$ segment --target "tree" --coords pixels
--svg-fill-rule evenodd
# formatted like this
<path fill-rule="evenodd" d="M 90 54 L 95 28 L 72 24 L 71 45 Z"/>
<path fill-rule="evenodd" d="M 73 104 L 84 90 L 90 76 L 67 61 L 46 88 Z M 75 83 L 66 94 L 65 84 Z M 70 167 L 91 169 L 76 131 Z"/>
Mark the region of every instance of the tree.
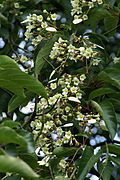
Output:
<path fill-rule="evenodd" d="M 53 0 L 18 0 L 2 0 L 0 6 L 0 17 L 1 25 L 0 34 L 1 38 L 0 53 L 0 113 L 1 117 L 0 126 L 0 177 L 5 180 L 32 179 L 72 179 L 80 180 L 89 179 L 94 175 L 103 180 L 119 179 L 120 155 L 120 141 L 114 137 L 119 136 L 120 111 L 119 107 L 120 103 L 120 51 L 119 46 L 120 32 L 119 28 L 120 10 L 120 4 L 119 0 L 83 0 L 85 1 L 77 0 Z"/>

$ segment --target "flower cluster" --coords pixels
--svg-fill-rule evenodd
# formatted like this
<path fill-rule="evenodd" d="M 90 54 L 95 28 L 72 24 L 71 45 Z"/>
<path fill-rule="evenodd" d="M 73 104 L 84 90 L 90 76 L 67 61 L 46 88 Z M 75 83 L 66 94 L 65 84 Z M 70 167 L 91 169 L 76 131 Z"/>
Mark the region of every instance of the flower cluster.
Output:
<path fill-rule="evenodd" d="M 46 39 L 51 37 L 51 33 L 53 33 L 57 31 L 57 27 L 56 27 L 55 23 L 57 19 L 57 14 L 54 13 L 54 14 L 49 13 L 45 10 L 43 10 L 43 14 L 42 15 L 38 15 L 34 14 L 27 16 L 27 19 L 21 23 L 28 23 L 27 29 L 25 33 L 26 38 L 24 39 L 27 40 L 32 39 L 32 44 L 36 46 L 41 40 Z"/>
<path fill-rule="evenodd" d="M 104 2 L 101 0 L 93 0 L 89 1 L 83 0 L 71 0 L 71 3 L 73 8 L 71 12 L 71 15 L 74 16 L 73 24 L 78 24 L 82 22 L 83 21 L 87 20 L 88 18 L 88 13 L 90 9 L 94 7 L 102 4 Z"/>
<path fill-rule="evenodd" d="M 90 42 L 88 37 L 84 39 L 85 38 L 77 37 L 73 35 L 73 44 L 71 43 L 67 40 L 65 40 L 60 37 L 57 42 L 55 42 L 49 57 L 53 60 L 54 59 L 55 59 L 59 62 L 66 62 L 66 60 L 72 60 L 76 62 L 81 61 L 79 62 L 83 62 L 85 59 L 89 60 L 91 66 L 92 65 L 98 65 L 101 60 L 100 59 L 100 54 L 97 49 L 97 45 L 91 42 Z"/>
<path fill-rule="evenodd" d="M 85 74 L 77 75 L 72 75 L 64 73 L 58 80 L 55 79 L 54 81 L 50 82 L 47 88 L 48 96 L 48 101 L 44 98 L 40 98 L 37 109 L 37 113 L 36 120 L 31 122 L 31 126 L 33 130 L 34 138 L 38 138 L 37 143 L 37 147 L 39 147 L 41 152 L 44 153 L 44 157 L 40 162 L 39 160 L 39 165 L 43 165 L 48 166 L 49 164 L 50 159 L 55 157 L 53 154 L 53 150 L 57 147 L 63 146 L 64 144 L 68 144 L 71 146 L 80 146 L 80 144 L 76 138 L 76 137 L 72 131 L 72 126 L 76 123 L 81 127 L 83 128 L 83 131 L 86 131 L 86 127 L 90 128 L 89 129 L 89 133 L 91 133 L 91 129 L 92 125 L 97 123 L 99 125 L 100 118 L 100 114 L 88 113 L 84 112 L 84 107 L 82 107 L 82 98 L 84 95 L 84 93 L 82 89 L 85 85 L 85 81 L 87 78 Z M 59 164 L 58 168 L 62 170 L 67 166 L 67 162 L 63 159 L 62 159 Z M 67 131 L 67 123 L 69 128 Z M 42 113 L 43 111 L 44 109 L 44 113 Z"/>

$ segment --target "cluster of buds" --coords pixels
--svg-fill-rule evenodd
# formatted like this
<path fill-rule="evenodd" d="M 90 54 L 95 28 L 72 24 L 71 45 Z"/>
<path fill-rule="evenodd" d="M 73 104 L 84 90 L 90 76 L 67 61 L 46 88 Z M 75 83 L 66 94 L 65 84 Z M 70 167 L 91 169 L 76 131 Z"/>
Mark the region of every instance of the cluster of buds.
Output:
<path fill-rule="evenodd" d="M 46 39 L 51 37 L 51 34 L 55 33 L 57 31 L 56 22 L 57 18 L 57 14 L 54 13 L 54 14 L 49 13 L 45 10 L 43 10 L 43 14 L 41 15 L 34 14 L 27 16 L 27 19 L 21 23 L 28 23 L 27 29 L 25 33 L 26 38 L 24 39 L 27 40 L 32 39 L 32 43 L 34 46 L 38 45 L 38 44 L 41 40 Z"/>
<path fill-rule="evenodd" d="M 71 3 L 73 8 L 71 12 L 71 15 L 74 16 L 73 24 L 78 24 L 82 22 L 83 21 L 87 20 L 88 18 L 88 13 L 90 9 L 94 7 L 102 4 L 104 2 L 101 0 L 93 0 L 89 1 L 83 0 L 71 0 Z"/>
<path fill-rule="evenodd" d="M 66 62 L 66 60 L 72 60 L 76 62 L 81 61 L 79 62 L 83 62 L 85 59 L 89 60 L 91 66 L 92 65 L 98 65 L 101 60 L 100 59 L 100 53 L 98 52 L 97 45 L 91 42 L 90 42 L 88 37 L 86 38 L 77 37 L 73 35 L 73 44 L 71 43 L 67 40 L 65 40 L 60 37 L 57 42 L 55 42 L 49 57 L 53 60 L 56 59 L 57 62 Z"/>

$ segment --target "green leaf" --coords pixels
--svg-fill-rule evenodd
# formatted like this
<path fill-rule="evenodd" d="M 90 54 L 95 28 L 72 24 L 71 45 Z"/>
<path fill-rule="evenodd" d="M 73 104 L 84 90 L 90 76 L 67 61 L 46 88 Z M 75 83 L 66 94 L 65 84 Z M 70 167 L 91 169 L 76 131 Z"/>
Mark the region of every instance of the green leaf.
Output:
<path fill-rule="evenodd" d="M 96 102 L 92 100 L 91 101 L 90 100 L 91 104 L 102 117 L 104 116 L 103 111 L 100 105 Z"/>
<path fill-rule="evenodd" d="M 91 169 L 97 161 L 98 161 L 102 154 L 102 151 L 100 151 L 95 155 L 91 152 L 93 151 L 89 149 L 89 150 L 87 148 L 85 154 L 83 152 L 83 159 L 82 157 L 83 161 L 81 161 L 82 165 L 82 167 L 80 163 L 80 166 L 82 170 L 81 171 L 79 167 L 78 176 L 77 180 L 84 180 L 86 176 L 90 171 Z M 90 152 L 91 156 L 88 157 L 90 158 L 87 158 L 88 154 L 86 154 L 87 150 L 88 151 Z"/>
<path fill-rule="evenodd" d="M 110 161 L 108 161 L 106 165 L 106 161 L 105 163 L 99 162 L 97 164 L 98 171 L 101 176 L 103 180 L 110 180 L 110 178 L 113 172 L 114 168 L 114 167 Z"/>
<path fill-rule="evenodd" d="M 105 7 L 96 7 L 98 8 L 93 8 L 88 15 L 89 17 L 86 23 L 88 26 L 89 24 L 94 31 L 96 27 L 99 22 L 100 21 L 104 19 L 105 17 L 109 16 L 110 12 L 109 14 L 109 10 L 108 12 Z"/>
<path fill-rule="evenodd" d="M 120 157 L 115 157 L 109 156 L 111 161 L 112 161 L 116 164 L 117 164 L 120 169 Z"/>
<path fill-rule="evenodd" d="M 120 146 L 119 145 L 111 144 L 106 145 L 108 146 L 109 152 L 109 153 L 117 155 L 120 155 Z M 102 146 L 102 151 L 105 152 L 106 152 L 106 146 Z"/>
<path fill-rule="evenodd" d="M 114 108 L 117 112 L 120 112 L 120 107 L 119 109 L 120 105 L 120 100 L 113 98 L 109 98 L 108 100 L 113 104 Z"/>
<path fill-rule="evenodd" d="M 97 89 L 91 92 L 89 96 L 89 100 L 90 100 L 96 97 L 100 96 L 111 93 L 115 93 L 115 90 L 113 90 L 109 88 L 100 88 L 98 89 Z"/>
<path fill-rule="evenodd" d="M 46 98 L 47 98 L 47 95 L 44 87 L 38 80 L 33 77 L 29 75 L 24 72 L 22 72 L 15 62 L 10 58 L 6 56 L 0 56 L 0 67 L 4 69 L 0 70 L 0 87 L 7 89 L 11 91 L 17 95 L 20 96 L 24 96 L 24 88 L 25 88 L 33 92 Z M 8 75 L 9 73 L 9 77 Z"/>
<path fill-rule="evenodd" d="M 0 149 L 0 155 L 5 155 L 5 151 L 1 148 Z"/>
<path fill-rule="evenodd" d="M 34 145 L 33 134 L 32 133 L 24 130 L 16 130 L 18 134 L 24 138 L 26 140 L 27 144 L 28 152 L 30 153 L 34 153 L 35 149 L 34 148 L 35 143 Z M 21 152 L 25 149 L 22 148 L 22 150 L 20 146 L 19 149 L 20 153 Z"/>
<path fill-rule="evenodd" d="M 101 103 L 100 104 L 100 105 L 103 111 L 103 118 L 108 129 L 111 136 L 112 141 L 113 140 L 117 130 L 117 120 L 113 105 L 109 101 L 105 100 Z"/>
<path fill-rule="evenodd" d="M 104 19 L 105 30 L 108 31 L 116 27 L 118 23 L 119 19 L 119 17 L 111 15 L 110 15 Z M 111 36 L 115 34 L 116 30 L 115 30 L 111 32 L 108 34 Z"/>
<path fill-rule="evenodd" d="M 71 147 L 68 148 L 68 147 L 58 147 L 54 149 L 53 154 L 55 154 L 56 156 L 58 156 L 58 157 L 66 157 L 66 156 L 71 156 L 71 155 L 74 155 L 77 152 L 77 154 L 81 154 L 82 153 L 82 150 L 79 149 L 79 151 L 78 151 L 78 148 L 74 148 L 74 147 L 71 148 Z M 78 152 L 77 151 L 78 151 Z"/>
<path fill-rule="evenodd" d="M 99 79 L 104 81 L 106 83 L 113 84 L 111 85 L 118 87 L 116 88 L 120 89 L 120 82 L 116 79 L 115 78 L 117 77 L 111 77 L 110 78 L 109 73 L 107 73 L 104 71 L 100 72 L 98 75 Z"/>
<path fill-rule="evenodd" d="M 40 50 L 36 58 L 35 71 L 36 75 L 39 75 L 41 70 L 42 70 L 42 69 L 46 62 L 45 59 L 48 59 L 49 57 L 50 52 L 54 44 L 58 39 L 61 35 L 62 36 L 59 32 L 58 34 L 55 34 L 52 39 L 48 40 L 48 42 L 46 42 L 46 43 Z"/>
<path fill-rule="evenodd" d="M 87 145 L 82 155 L 83 156 L 74 163 L 78 166 L 79 166 L 77 177 L 78 175 L 79 177 L 85 167 L 87 162 L 89 161 L 90 157 L 94 155 L 94 149 L 92 147 L 88 146 Z"/>
<path fill-rule="evenodd" d="M 19 122 L 15 122 L 12 120 L 7 120 L 3 121 L 0 125 L 1 126 L 7 126 L 11 128 L 14 128 L 20 126 L 20 123 Z"/>
<path fill-rule="evenodd" d="M 19 153 L 19 157 L 29 165 L 32 169 L 36 169 L 37 165 L 38 167 L 37 159 L 38 161 L 36 154 L 25 153 L 21 153 L 20 155 Z"/>
<path fill-rule="evenodd" d="M 3 180 L 21 180 L 21 177 L 18 175 L 11 175 L 13 176 L 8 176 L 2 179 Z"/>
<path fill-rule="evenodd" d="M 0 172 L 4 172 L 17 173 L 22 176 L 28 178 L 33 179 L 37 179 L 39 177 L 26 163 L 19 158 L 12 157 L 7 155 L 0 155 Z"/>
<path fill-rule="evenodd" d="M 25 92 L 25 97 L 22 97 L 14 95 L 10 100 L 8 104 L 8 113 L 12 112 L 13 111 L 18 107 L 20 106 L 23 107 L 27 105 L 29 101 L 33 99 L 35 96 L 36 95 L 32 92 L 28 91 L 29 92 Z"/>
<path fill-rule="evenodd" d="M 0 144 L 11 143 L 19 144 L 21 147 L 24 147 L 24 149 L 27 149 L 27 143 L 25 139 L 23 137 L 16 133 L 16 131 L 8 127 L 0 127 Z"/>

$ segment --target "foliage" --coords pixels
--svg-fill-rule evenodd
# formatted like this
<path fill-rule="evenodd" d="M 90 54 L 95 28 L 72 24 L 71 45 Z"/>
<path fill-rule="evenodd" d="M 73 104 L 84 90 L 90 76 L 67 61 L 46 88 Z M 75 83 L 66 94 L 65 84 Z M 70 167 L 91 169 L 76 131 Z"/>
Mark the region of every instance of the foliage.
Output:
<path fill-rule="evenodd" d="M 119 135 L 120 113 L 120 50 L 119 46 L 120 32 L 119 28 L 120 10 L 120 4 L 119 0 L 64 0 L 0 0 L 0 21 L 1 25 L 0 34 L 0 123 L 0 179 L 5 180 L 9 179 L 16 180 L 41 179 L 78 180 L 90 179 L 94 175 L 103 180 L 119 179 L 120 159 L 120 141 L 115 138 Z"/>

